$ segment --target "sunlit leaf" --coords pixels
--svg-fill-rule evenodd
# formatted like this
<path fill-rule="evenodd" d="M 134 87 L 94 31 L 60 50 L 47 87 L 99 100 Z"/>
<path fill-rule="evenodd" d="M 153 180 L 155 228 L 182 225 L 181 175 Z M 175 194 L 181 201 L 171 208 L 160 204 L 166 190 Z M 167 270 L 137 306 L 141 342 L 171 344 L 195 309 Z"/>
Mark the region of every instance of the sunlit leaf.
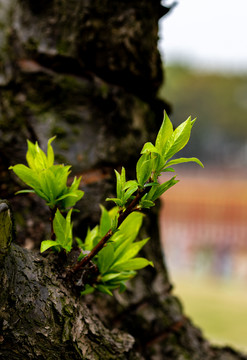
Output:
<path fill-rule="evenodd" d="M 40 252 L 42 253 L 43 252 L 52 247 L 58 246 L 60 245 L 57 241 L 49 240 L 45 240 L 41 242 Z"/>
<path fill-rule="evenodd" d="M 151 190 L 148 194 L 147 196 L 148 200 L 154 201 L 156 200 L 165 192 L 170 188 L 175 185 L 178 181 L 177 179 L 176 181 L 174 176 L 173 178 L 162 184 L 152 189 Z"/>
<path fill-rule="evenodd" d="M 169 159 L 175 154 L 181 150 L 187 143 L 189 140 L 192 126 L 195 120 L 191 121 L 191 117 L 189 117 L 189 118 L 177 127 L 167 142 L 164 153 L 165 159 Z"/>
<path fill-rule="evenodd" d="M 150 142 L 146 142 L 148 143 L 145 143 L 141 152 L 141 154 L 149 153 L 154 152 L 154 153 L 158 153 L 160 151 Z"/>
<path fill-rule="evenodd" d="M 137 163 L 136 170 L 138 184 L 143 187 L 145 183 L 146 182 L 148 181 L 151 175 L 152 171 L 152 161 L 149 155 L 147 154 L 145 154 L 141 156 Z"/>
<path fill-rule="evenodd" d="M 107 210 L 101 205 L 100 206 L 101 210 L 101 214 L 99 230 L 99 236 L 102 237 L 108 232 L 111 227 L 111 219 Z"/>
<path fill-rule="evenodd" d="M 33 170 L 22 164 L 20 164 L 13 166 L 9 167 L 9 169 L 13 170 L 16 175 L 25 183 L 29 186 L 35 189 L 35 188 L 40 187 L 39 178 L 38 176 Z"/>
<path fill-rule="evenodd" d="M 200 160 L 194 157 L 190 157 L 192 158 L 180 158 L 172 160 L 166 163 L 164 170 L 165 169 L 168 167 L 178 164 L 190 162 L 194 162 L 201 166 L 202 167 L 204 167 Z"/>
<path fill-rule="evenodd" d="M 109 243 L 99 252 L 98 257 L 98 262 L 97 260 L 99 271 L 100 269 L 100 273 L 103 274 L 109 269 L 113 261 L 114 257 L 114 248 L 113 244 Z"/>
<path fill-rule="evenodd" d="M 164 112 L 164 118 L 161 127 L 159 131 L 156 139 L 155 146 L 161 154 L 164 154 L 167 141 L 169 140 L 173 132 L 173 126 L 166 112 Z"/>
<path fill-rule="evenodd" d="M 55 136 L 53 137 L 48 140 L 47 149 L 47 166 L 50 167 L 54 164 L 54 153 L 53 149 L 51 145 L 52 141 L 57 137 Z"/>
<path fill-rule="evenodd" d="M 114 264 L 114 265 L 112 268 L 112 270 L 120 271 L 127 270 L 138 270 L 143 268 L 149 265 L 153 266 L 153 263 L 150 261 L 144 258 L 143 258 L 139 257 L 141 258 L 136 258 L 125 261 L 121 263 Z"/>

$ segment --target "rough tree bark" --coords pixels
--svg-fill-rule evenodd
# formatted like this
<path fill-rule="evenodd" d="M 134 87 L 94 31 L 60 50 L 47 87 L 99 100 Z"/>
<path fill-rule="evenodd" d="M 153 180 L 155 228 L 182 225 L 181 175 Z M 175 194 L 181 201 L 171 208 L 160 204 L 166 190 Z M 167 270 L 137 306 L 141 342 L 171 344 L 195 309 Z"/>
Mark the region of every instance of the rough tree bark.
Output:
<path fill-rule="evenodd" d="M 17 179 L 7 170 L 10 165 L 25 161 L 26 138 L 45 144 L 48 138 L 56 134 L 55 150 L 59 161 L 72 164 L 74 173 L 83 176 L 82 187 L 86 194 L 79 205 L 81 211 L 75 220 L 76 233 L 83 237 L 88 226 L 97 223 L 99 216 L 99 205 L 108 196 L 114 195 L 114 180 L 113 169 L 125 165 L 130 175 L 144 141 L 153 140 L 163 116 L 163 108 L 169 110 L 169 106 L 157 98 L 157 91 L 162 81 L 162 69 L 157 45 L 158 19 L 169 11 L 156 0 L 115 0 L 111 1 L 67 0 L 36 1 L 26 0 L 0 0 L 0 88 L 0 151 L 0 198 L 6 198 L 11 202 L 16 218 L 17 238 L 1 256 L 0 279 L 0 358 L 8 360 L 23 359 L 95 359 L 234 360 L 247 358 L 229 348 L 217 348 L 210 345 L 199 330 L 185 317 L 179 300 L 174 297 L 160 247 L 156 211 L 147 216 L 143 232 L 152 238 L 144 251 L 145 255 L 154 262 L 155 267 L 142 270 L 123 295 L 117 294 L 112 298 L 96 294 L 80 298 L 76 296 L 63 280 L 56 276 L 55 262 L 38 254 L 37 248 L 49 231 L 47 223 L 49 213 L 43 203 L 33 196 L 12 196 L 21 186 Z M 9 215 L 9 204 L 0 206 L 0 219 Z"/>

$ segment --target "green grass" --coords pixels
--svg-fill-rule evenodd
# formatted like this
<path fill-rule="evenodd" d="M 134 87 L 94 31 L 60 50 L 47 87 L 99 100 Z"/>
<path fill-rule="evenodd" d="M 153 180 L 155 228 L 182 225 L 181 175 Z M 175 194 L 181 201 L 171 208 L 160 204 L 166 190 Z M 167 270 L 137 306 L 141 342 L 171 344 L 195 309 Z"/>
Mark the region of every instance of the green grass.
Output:
<path fill-rule="evenodd" d="M 218 280 L 211 278 L 179 275 L 174 275 L 175 294 L 179 296 L 183 303 L 186 315 L 192 319 L 195 325 L 201 328 L 205 336 L 215 344 L 229 345 L 243 351 L 247 352 L 247 284 L 238 282 Z"/>

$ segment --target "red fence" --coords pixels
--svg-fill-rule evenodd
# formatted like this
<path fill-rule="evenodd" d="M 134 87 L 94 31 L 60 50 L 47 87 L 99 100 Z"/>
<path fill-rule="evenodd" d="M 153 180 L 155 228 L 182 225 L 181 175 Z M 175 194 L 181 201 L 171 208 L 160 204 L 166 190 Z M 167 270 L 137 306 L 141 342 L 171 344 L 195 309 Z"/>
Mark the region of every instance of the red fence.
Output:
<path fill-rule="evenodd" d="M 228 171 L 204 170 L 195 172 L 181 172 L 178 177 L 181 181 L 162 196 L 162 207 L 160 217 L 161 236 L 168 264 L 173 270 L 211 272 L 224 276 L 236 275 L 247 278 L 247 173 L 236 173 Z"/>

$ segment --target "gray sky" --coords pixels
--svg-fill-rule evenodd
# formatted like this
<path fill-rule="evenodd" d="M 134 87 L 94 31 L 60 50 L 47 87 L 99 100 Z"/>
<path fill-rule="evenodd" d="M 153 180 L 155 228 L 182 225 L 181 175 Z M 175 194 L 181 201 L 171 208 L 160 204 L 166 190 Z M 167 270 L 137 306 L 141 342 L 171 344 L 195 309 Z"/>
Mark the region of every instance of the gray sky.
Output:
<path fill-rule="evenodd" d="M 247 73 L 247 0 L 177 0 L 178 4 L 171 12 L 160 21 L 160 50 L 166 63 L 177 61 L 192 64 L 200 68 L 221 70 L 224 71 L 239 71 L 243 70 Z M 173 1 L 163 1 L 163 5 L 170 5 Z"/>

